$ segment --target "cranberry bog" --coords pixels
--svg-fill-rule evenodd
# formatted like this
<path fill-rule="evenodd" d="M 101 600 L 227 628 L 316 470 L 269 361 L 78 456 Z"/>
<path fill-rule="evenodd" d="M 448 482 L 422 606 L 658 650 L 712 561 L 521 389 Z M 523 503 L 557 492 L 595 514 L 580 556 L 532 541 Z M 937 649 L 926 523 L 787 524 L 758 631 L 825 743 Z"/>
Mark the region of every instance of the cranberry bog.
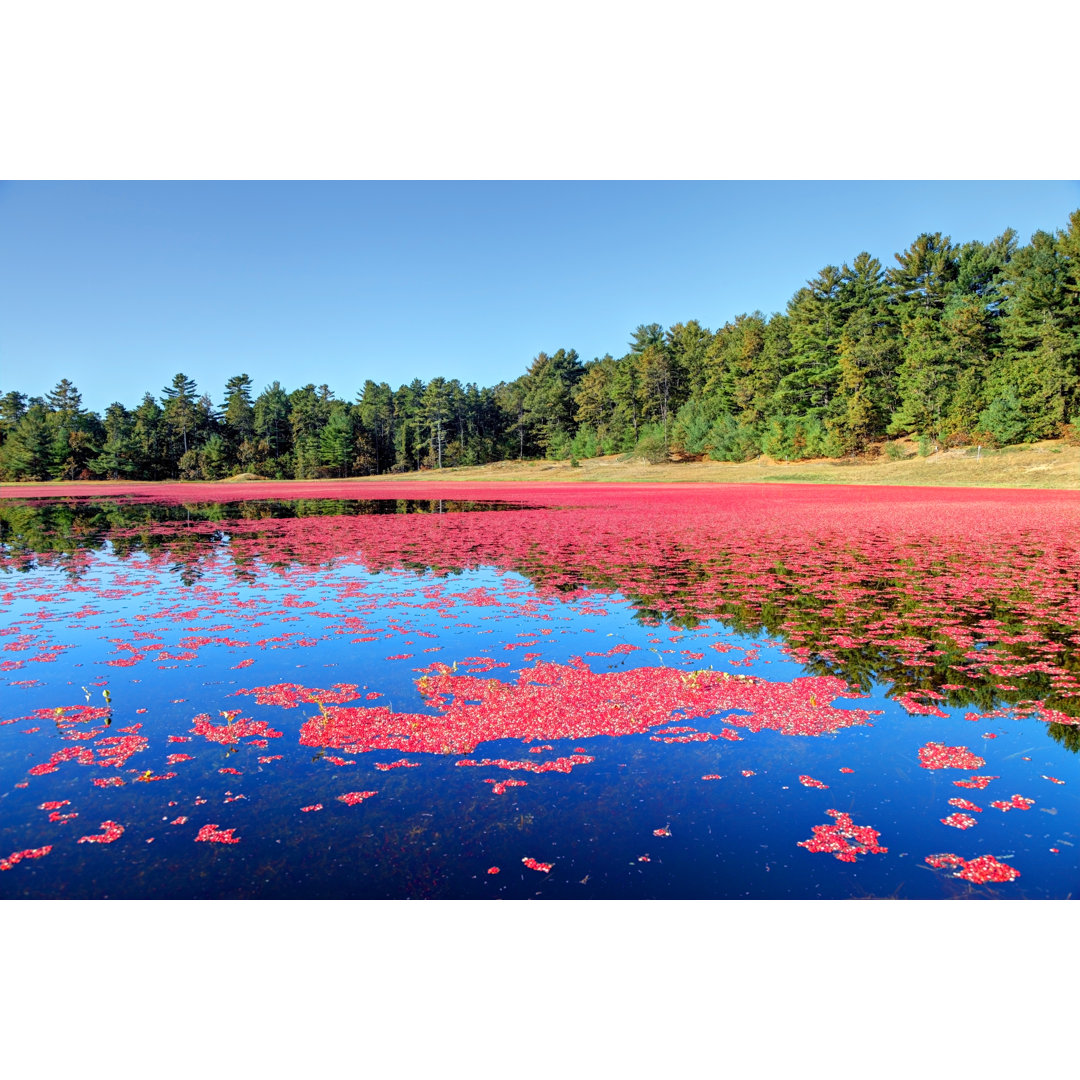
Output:
<path fill-rule="evenodd" d="M 3 625 L 0 629 L 0 898 L 1064 898 L 1077 894 L 1080 773 L 1080 495 L 1065 492 L 751 485 L 407 485 L 346 483 L 7 488 L 0 502 Z"/>

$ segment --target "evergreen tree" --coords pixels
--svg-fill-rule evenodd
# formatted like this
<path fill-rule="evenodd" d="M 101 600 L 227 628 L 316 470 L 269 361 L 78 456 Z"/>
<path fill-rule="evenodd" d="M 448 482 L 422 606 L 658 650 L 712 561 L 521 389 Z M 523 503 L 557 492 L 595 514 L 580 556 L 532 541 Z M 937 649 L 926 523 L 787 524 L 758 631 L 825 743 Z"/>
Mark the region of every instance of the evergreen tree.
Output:
<path fill-rule="evenodd" d="M 680 409 L 674 420 L 671 441 L 672 448 L 679 453 L 692 457 L 699 457 L 717 448 L 724 439 L 727 429 L 733 425 L 731 415 L 723 412 L 717 399 L 697 395 L 689 399 Z"/>
<path fill-rule="evenodd" d="M 1008 228 L 1003 234 L 988 244 L 977 241 L 966 242 L 957 253 L 956 279 L 950 291 L 966 296 L 977 297 L 991 316 L 998 312 L 1003 296 L 1002 287 L 1010 272 L 1010 264 L 1017 250 L 1016 232 Z"/>
<path fill-rule="evenodd" d="M 932 311 L 917 315 L 904 325 L 903 358 L 897 373 L 899 404 L 887 428 L 889 434 L 918 433 L 938 440 L 942 438 L 957 371 L 955 356 L 943 331 L 940 319 Z"/>
<path fill-rule="evenodd" d="M 424 384 L 420 379 L 414 379 L 410 384 L 400 386 L 393 399 L 395 437 L 394 441 L 395 463 L 393 467 L 400 470 L 417 470 L 420 466 L 422 440 L 421 436 L 422 420 L 420 405 L 424 391 Z"/>
<path fill-rule="evenodd" d="M 845 320 L 838 348 L 839 379 L 835 412 L 828 423 L 843 453 L 860 452 L 872 440 L 882 435 L 896 403 L 896 372 L 900 353 L 896 318 L 888 304 L 889 293 L 879 261 L 863 251 L 849 267 L 846 263 L 842 269 L 843 284 L 841 302 Z"/>
<path fill-rule="evenodd" d="M 1073 388 L 1067 407 L 1069 417 L 1080 430 L 1080 208 L 1070 215 L 1068 228 L 1057 233 L 1056 242 L 1058 257 L 1063 270 L 1062 286 L 1059 300 L 1062 330 L 1069 343 L 1066 349 L 1073 359 L 1067 374 Z"/>
<path fill-rule="evenodd" d="M 81 395 L 75 386 L 67 379 L 62 379 L 51 393 L 46 396 L 47 413 L 52 435 L 53 476 L 58 479 L 89 478 L 89 462 L 98 453 L 101 430 L 100 418 L 83 409 Z"/>
<path fill-rule="evenodd" d="M 195 427 L 197 416 L 196 382 L 182 373 L 177 373 L 169 387 L 164 388 L 162 392 L 164 427 L 175 443 L 169 448 L 169 457 L 173 460 L 177 460 L 191 449 L 189 443 Z"/>
<path fill-rule="evenodd" d="M 7 480 L 21 480 L 40 481 L 49 479 L 53 475 L 54 461 L 54 434 L 49 423 L 44 404 L 40 400 L 30 406 L 9 434 L 0 450 L 0 474 Z"/>
<path fill-rule="evenodd" d="M 210 480 L 222 479 L 229 474 L 232 458 L 231 450 L 226 440 L 220 432 L 213 432 L 206 440 L 199 452 L 199 471 L 202 478 Z"/>
<path fill-rule="evenodd" d="M 293 475 L 291 456 L 292 445 L 289 397 L 278 381 L 274 381 L 271 385 L 267 386 L 255 401 L 253 408 L 253 420 L 258 466 L 258 471 L 265 472 L 278 479 Z"/>
<path fill-rule="evenodd" d="M 641 395 L 639 386 L 640 370 L 635 360 L 635 355 L 631 353 L 619 359 L 616 364 L 611 385 L 611 395 L 614 407 L 612 428 L 620 441 L 615 449 L 625 451 L 632 449 L 638 442 L 642 423 L 641 408 Z"/>
<path fill-rule="evenodd" d="M 979 425 L 979 416 L 985 405 L 985 382 L 990 360 L 993 335 L 992 313 L 983 298 L 971 293 L 954 295 L 942 316 L 942 328 L 955 365 L 955 381 L 946 413 L 943 431 L 945 438 L 960 443 L 971 442 Z"/>
<path fill-rule="evenodd" d="M 227 382 L 225 400 L 222 406 L 224 413 L 224 423 L 231 438 L 238 442 L 251 436 L 254 431 L 254 412 L 251 394 L 252 380 L 246 373 L 230 378 Z"/>
<path fill-rule="evenodd" d="M 322 466 L 334 477 L 343 478 L 349 475 L 355 452 L 355 437 L 352 411 L 347 403 L 342 401 L 332 401 L 329 415 L 320 435 L 320 456 Z"/>
<path fill-rule="evenodd" d="M 470 465 L 484 464 L 498 459 L 503 456 L 500 444 L 500 436 L 505 426 L 492 389 L 479 387 L 473 382 L 465 387 L 465 406 L 469 421 L 469 438 L 462 463 Z"/>
<path fill-rule="evenodd" d="M 220 430 L 222 422 L 221 415 L 215 407 L 209 394 L 203 394 L 197 400 L 195 406 L 195 418 L 194 429 L 195 443 L 201 447 L 213 434 L 221 434 Z"/>
<path fill-rule="evenodd" d="M 365 382 L 358 396 L 357 414 L 359 443 L 361 447 L 358 463 L 364 472 L 382 473 L 394 464 L 395 426 L 395 413 L 394 396 L 388 384 L 384 382 L 377 384 L 370 379 Z"/>
<path fill-rule="evenodd" d="M 252 379 L 246 374 L 230 377 L 226 384 L 222 418 L 223 434 L 228 447 L 227 459 L 230 466 L 238 465 L 245 471 L 254 463 L 256 454 L 254 438 L 254 409 L 252 397 Z"/>
<path fill-rule="evenodd" d="M 140 466 L 139 454 L 134 432 L 135 420 L 122 403 L 114 402 L 107 408 L 104 420 L 105 438 L 100 452 L 91 464 L 93 472 L 109 479 L 126 479 L 138 475 Z"/>
<path fill-rule="evenodd" d="M 664 330 L 660 323 L 652 323 L 650 324 L 639 324 L 633 332 L 630 343 L 631 353 L 635 355 L 642 353 L 651 346 L 658 346 L 664 343 Z"/>
<path fill-rule="evenodd" d="M 713 335 L 696 320 L 690 320 L 685 323 L 677 323 L 670 328 L 665 337 L 667 347 L 673 356 L 675 364 L 685 382 L 672 406 L 676 410 L 689 398 L 703 395 L 707 375 L 707 354 Z"/>
<path fill-rule="evenodd" d="M 622 442 L 621 433 L 616 431 L 614 387 L 617 365 L 615 360 L 608 354 L 584 365 L 583 374 L 577 385 L 574 398 L 576 407 L 575 418 L 580 430 L 585 429 L 591 433 L 594 451 L 609 452 Z"/>
<path fill-rule="evenodd" d="M 916 432 L 938 440 L 946 433 L 950 398 L 956 381 L 957 363 L 940 318 L 957 278 L 959 262 L 957 250 L 949 238 L 937 233 L 923 233 L 905 252 L 896 254 L 897 266 L 888 271 L 887 279 L 891 288 L 891 301 L 897 311 L 904 340 L 897 375 L 898 406 L 888 425 L 888 433 Z"/>
<path fill-rule="evenodd" d="M 783 395 L 781 389 L 793 370 L 794 365 L 789 329 L 789 320 L 785 314 L 776 313 L 769 320 L 765 328 L 762 351 L 759 359 L 760 363 L 755 376 L 755 409 L 764 418 L 782 412 Z"/>
<path fill-rule="evenodd" d="M 583 373 L 583 368 L 575 350 L 560 349 L 550 357 L 542 352 L 537 355 L 526 374 L 524 409 L 526 421 L 534 428 L 539 445 L 549 457 L 566 456 L 576 428 L 574 417 L 575 412 L 574 393 Z"/>
<path fill-rule="evenodd" d="M 1000 397 L 1006 385 L 1015 388 L 1026 423 L 1024 440 L 1053 437 L 1069 416 L 1077 389 L 1080 364 L 1080 341 L 1068 320 L 1070 268 L 1055 238 L 1042 230 L 1034 234 L 1030 245 L 1019 250 L 1013 260 L 1012 279 L 1005 285 L 1004 317 L 1000 326 L 1005 352 L 991 368 L 988 397 Z"/>
<path fill-rule="evenodd" d="M 761 311 L 748 315 L 742 314 L 716 332 L 706 352 L 706 394 L 718 405 L 720 411 L 735 418 L 740 423 L 754 425 L 762 419 L 764 404 L 762 392 L 764 382 L 773 374 L 764 362 L 766 323 Z M 768 387 L 767 393 L 775 389 L 774 383 Z"/>
<path fill-rule="evenodd" d="M 957 279 L 958 267 L 957 251 L 949 237 L 942 237 L 941 233 L 923 233 L 904 252 L 895 254 L 897 266 L 888 270 L 887 277 L 892 293 L 892 299 L 902 319 L 908 320 L 928 315 L 943 308 L 952 284 Z"/>
<path fill-rule="evenodd" d="M 806 415 L 826 416 L 835 413 L 835 407 L 831 407 L 837 391 L 840 375 L 838 358 L 840 337 L 844 322 L 843 291 L 844 280 L 840 269 L 831 265 L 826 267 L 791 299 L 787 308 L 787 330 L 791 349 L 790 372 L 781 382 L 779 403 L 786 414 L 799 416 Z"/>
<path fill-rule="evenodd" d="M 644 350 L 634 355 L 638 373 L 637 384 L 641 416 L 646 420 L 658 423 L 663 433 L 663 442 L 666 449 L 673 409 L 681 405 L 683 377 L 674 352 L 662 344 L 649 344 Z"/>
<path fill-rule="evenodd" d="M 76 422 L 83 413 L 81 393 L 68 379 L 64 378 L 57 385 L 52 392 L 46 395 L 47 410 L 52 413 L 60 426 L 69 429 L 75 427 Z"/>
<path fill-rule="evenodd" d="M 495 395 L 500 409 L 507 421 L 505 431 L 510 440 L 519 460 L 524 460 L 527 443 L 532 452 L 532 439 L 526 412 L 526 377 L 522 376 L 510 383 L 500 382 L 495 388 Z"/>
<path fill-rule="evenodd" d="M 289 410 L 289 423 L 291 430 L 295 461 L 293 474 L 298 480 L 318 477 L 321 461 L 321 440 L 322 432 L 329 418 L 331 403 L 333 396 L 325 384 L 317 388 L 311 383 L 290 393 L 288 398 Z"/>
<path fill-rule="evenodd" d="M 0 397 L 0 445 L 4 441 L 26 413 L 28 405 L 27 395 L 21 392 L 12 390 Z"/>
<path fill-rule="evenodd" d="M 133 412 L 133 426 L 132 435 L 137 466 L 135 474 L 137 477 L 157 480 L 163 477 L 169 469 L 165 456 L 167 437 L 164 428 L 163 412 L 153 395 L 147 392 L 139 406 Z"/>
<path fill-rule="evenodd" d="M 1080 208 L 1070 215 L 1068 228 L 1057 233 L 1056 240 L 1057 251 L 1063 273 L 1061 297 L 1059 301 L 1064 321 L 1074 335 L 1080 334 Z"/>
<path fill-rule="evenodd" d="M 979 423 L 983 431 L 987 434 L 999 445 L 1009 445 L 1021 441 L 1027 432 L 1028 426 L 1015 386 L 1008 385 L 1004 387 L 979 417 Z"/>
<path fill-rule="evenodd" d="M 436 377 L 427 384 L 420 402 L 420 408 L 428 433 L 428 464 L 439 469 L 443 468 L 443 455 L 446 442 L 446 426 L 451 414 L 451 389 L 446 380 L 441 377 Z"/>

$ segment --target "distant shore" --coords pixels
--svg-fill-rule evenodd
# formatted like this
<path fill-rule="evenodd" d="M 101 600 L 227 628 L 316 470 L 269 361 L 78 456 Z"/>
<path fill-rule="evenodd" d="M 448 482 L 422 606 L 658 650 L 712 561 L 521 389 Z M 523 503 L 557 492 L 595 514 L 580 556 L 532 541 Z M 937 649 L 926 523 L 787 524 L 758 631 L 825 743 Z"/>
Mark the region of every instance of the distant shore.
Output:
<path fill-rule="evenodd" d="M 480 466 L 467 466 L 337 479 L 272 481 L 266 485 L 300 498 L 341 497 L 330 492 L 345 480 L 351 485 L 445 484 L 558 484 L 603 483 L 816 484 L 1053 489 L 1080 491 L 1080 446 L 1060 441 L 1047 441 L 995 450 L 953 449 L 921 457 L 913 450 L 903 460 L 845 458 L 779 463 L 763 456 L 748 462 L 682 461 L 651 464 L 622 455 L 572 461 L 506 461 Z M 57 481 L 1 484 L 0 497 L 14 498 L 100 494 L 147 493 L 166 487 L 199 489 L 200 493 L 236 486 L 262 487 L 262 478 L 243 476 L 215 481 Z"/>

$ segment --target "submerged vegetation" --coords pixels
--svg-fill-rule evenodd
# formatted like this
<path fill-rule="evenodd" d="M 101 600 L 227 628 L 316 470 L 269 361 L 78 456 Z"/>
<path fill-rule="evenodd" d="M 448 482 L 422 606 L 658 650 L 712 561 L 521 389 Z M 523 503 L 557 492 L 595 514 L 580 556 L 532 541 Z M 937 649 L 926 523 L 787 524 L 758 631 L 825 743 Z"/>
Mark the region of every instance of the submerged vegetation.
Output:
<path fill-rule="evenodd" d="M 880 452 L 891 460 L 904 454 L 896 440 L 911 436 L 924 456 L 940 448 L 970 445 L 990 448 L 1059 437 L 1080 441 L 1080 215 L 1076 210 L 1063 231 L 1035 233 L 1024 247 L 1010 228 L 992 241 L 957 244 L 939 233 L 922 233 L 888 268 L 866 251 L 840 267 L 826 266 L 793 295 L 782 314 L 745 313 L 714 332 L 692 320 L 665 328 L 656 323 L 637 326 L 625 355 L 582 362 L 573 348 L 538 354 L 519 378 L 487 388 L 442 377 L 392 386 L 367 379 L 351 403 L 314 382 L 289 392 L 276 381 L 257 395 L 247 373 L 228 378 L 220 405 L 181 372 L 156 397 L 148 391 L 134 408 L 114 401 L 102 416 L 83 408 L 80 392 L 67 378 L 42 400 L 13 389 L 0 397 L 0 479 L 220 479 L 240 472 L 275 479 L 373 475 L 522 458 L 578 459 L 627 452 L 657 463 L 673 455 L 741 462 L 762 454 L 785 461 Z"/>

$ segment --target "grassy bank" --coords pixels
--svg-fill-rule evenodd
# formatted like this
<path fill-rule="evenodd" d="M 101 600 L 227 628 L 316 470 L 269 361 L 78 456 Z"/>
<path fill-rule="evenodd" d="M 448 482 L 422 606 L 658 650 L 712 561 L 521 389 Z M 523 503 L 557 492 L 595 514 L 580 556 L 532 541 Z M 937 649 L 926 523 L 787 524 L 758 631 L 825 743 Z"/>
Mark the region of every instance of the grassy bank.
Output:
<path fill-rule="evenodd" d="M 583 460 L 575 467 L 568 461 L 511 461 L 482 466 L 449 468 L 365 478 L 371 480 L 501 482 L 630 482 L 799 483 L 1032 488 L 1080 490 L 1080 447 L 1055 440 L 995 450 L 956 449 L 920 457 L 912 446 L 903 460 L 890 461 L 883 457 L 872 459 L 821 459 L 797 462 L 779 462 L 763 457 L 744 463 L 683 461 L 657 464 L 615 456 Z"/>
<path fill-rule="evenodd" d="M 458 467 L 350 478 L 348 484 L 473 483 L 776 483 L 1051 489 L 1080 491 L 1080 447 L 1056 440 L 995 450 L 954 449 L 921 457 L 912 443 L 901 460 L 889 460 L 883 456 L 866 459 L 820 459 L 798 462 L 781 462 L 761 457 L 749 462 L 682 461 L 653 464 L 626 455 L 586 459 L 573 466 L 570 461 L 506 461 L 483 466 Z M 265 480 L 251 474 L 215 481 L 82 481 L 0 485 L 0 497 L 39 497 L 56 494 L 91 494 L 101 491 L 151 491 L 166 487 L 213 489 L 223 485 Z M 274 482 L 304 491 L 303 497 L 322 497 L 322 491 L 345 481 L 331 479 Z"/>

